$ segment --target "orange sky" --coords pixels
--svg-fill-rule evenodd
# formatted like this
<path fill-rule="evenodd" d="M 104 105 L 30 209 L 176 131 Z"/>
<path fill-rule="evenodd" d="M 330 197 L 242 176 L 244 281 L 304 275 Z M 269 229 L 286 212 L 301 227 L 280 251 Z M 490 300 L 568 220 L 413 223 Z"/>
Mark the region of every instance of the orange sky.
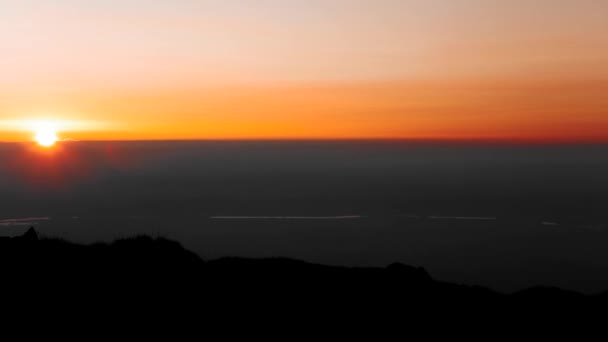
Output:
<path fill-rule="evenodd" d="M 43 119 L 70 122 L 60 133 L 60 137 L 82 140 L 165 139 L 238 139 L 375 138 L 537 141 L 608 141 L 608 2 L 586 0 L 570 1 L 386 0 L 236 1 L 138 1 L 58 0 L 51 5 L 44 1 L 24 0 L 0 3 L 0 40 L 3 46 L 0 67 L 0 141 L 30 141 L 33 134 L 18 122 Z"/>

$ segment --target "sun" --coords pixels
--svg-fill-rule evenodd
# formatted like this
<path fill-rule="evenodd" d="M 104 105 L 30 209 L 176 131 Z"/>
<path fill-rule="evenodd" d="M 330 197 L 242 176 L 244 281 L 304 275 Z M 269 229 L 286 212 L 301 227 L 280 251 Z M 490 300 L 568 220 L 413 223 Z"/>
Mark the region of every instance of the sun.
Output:
<path fill-rule="evenodd" d="M 36 132 L 36 135 L 34 139 L 38 144 L 44 147 L 50 147 L 54 145 L 59 139 L 57 135 L 57 131 L 56 128 L 49 124 L 40 124 L 35 128 Z"/>

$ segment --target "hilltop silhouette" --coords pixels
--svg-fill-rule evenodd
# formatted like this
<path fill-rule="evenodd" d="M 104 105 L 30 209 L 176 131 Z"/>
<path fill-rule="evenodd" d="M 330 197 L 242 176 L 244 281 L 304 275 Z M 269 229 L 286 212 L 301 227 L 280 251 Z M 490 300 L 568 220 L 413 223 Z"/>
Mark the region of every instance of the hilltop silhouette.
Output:
<path fill-rule="evenodd" d="M 425 269 L 396 263 L 383 268 L 354 268 L 314 264 L 285 258 L 253 259 L 231 257 L 207 261 L 172 240 L 140 236 L 103 243 L 81 245 L 58 239 L 39 238 L 33 227 L 22 236 L 0 239 L 0 257 L 2 261 L 3 293 L 14 294 L 3 299 L 5 304 L 13 300 L 19 306 L 28 301 L 53 309 L 70 307 L 73 312 L 86 312 L 124 314 L 123 309 L 139 317 L 147 314 L 166 315 L 206 313 L 235 320 L 294 320 L 301 323 L 312 315 L 316 319 L 385 324 L 394 320 L 430 317 L 434 320 L 465 321 L 475 318 L 493 320 L 499 315 L 555 315 L 572 314 L 583 309 L 603 307 L 608 302 L 605 294 L 589 296 L 553 288 L 532 288 L 513 294 L 504 294 L 486 288 L 443 282 L 433 279 Z"/>

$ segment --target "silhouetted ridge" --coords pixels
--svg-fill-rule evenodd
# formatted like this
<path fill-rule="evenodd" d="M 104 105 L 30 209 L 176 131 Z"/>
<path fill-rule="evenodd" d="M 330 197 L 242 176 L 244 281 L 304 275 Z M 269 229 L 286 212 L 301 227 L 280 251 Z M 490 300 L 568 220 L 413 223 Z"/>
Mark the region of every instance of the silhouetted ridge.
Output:
<path fill-rule="evenodd" d="M 552 308 L 552 313 L 561 312 L 567 308 L 579 309 L 584 305 L 601 305 L 608 299 L 608 295 L 586 296 L 573 292 L 541 287 L 525 290 L 512 295 L 501 294 L 486 288 L 454 284 L 434 280 L 425 269 L 396 263 L 384 268 L 363 267 L 357 268 L 321 265 L 285 258 L 256 259 L 229 257 L 205 262 L 197 255 L 185 249 L 179 243 L 167 239 L 142 236 L 89 245 L 74 244 L 60 239 L 38 238 L 36 231 L 30 228 L 23 236 L 0 239 L 0 259 L 4 261 L 3 272 L 6 280 L 2 285 L 6 293 L 39 292 L 42 288 L 48 295 L 41 298 L 49 305 L 83 304 L 106 308 L 129 303 L 140 309 L 153 306 L 157 309 L 178 311 L 185 307 L 216 312 L 235 311 L 254 316 L 263 313 L 275 315 L 301 315 L 312 310 L 319 317 L 367 317 L 371 319 L 378 315 L 385 316 L 394 311 L 404 315 L 443 315 L 457 308 L 480 315 L 490 312 L 502 313 L 521 310 L 530 305 L 543 309 Z"/>
<path fill-rule="evenodd" d="M 398 276 L 410 277 L 410 278 L 418 280 L 427 283 L 432 281 L 432 278 L 424 268 L 411 266 L 400 263 L 393 263 L 388 266 L 387 270 L 393 273 Z"/>
<path fill-rule="evenodd" d="M 34 228 L 32 227 L 30 227 L 23 236 L 20 237 L 21 239 L 29 241 L 38 241 L 38 235 Z"/>

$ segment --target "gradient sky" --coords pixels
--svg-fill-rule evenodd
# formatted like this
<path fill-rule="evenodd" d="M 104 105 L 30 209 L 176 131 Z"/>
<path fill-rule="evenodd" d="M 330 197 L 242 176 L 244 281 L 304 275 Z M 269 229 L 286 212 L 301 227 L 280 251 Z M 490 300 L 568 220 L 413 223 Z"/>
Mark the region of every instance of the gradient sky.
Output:
<path fill-rule="evenodd" d="M 31 140 L 32 132 L 23 129 L 22 122 L 41 119 L 67 122 L 60 136 L 75 139 L 121 139 L 342 138 L 471 139 L 542 141 L 608 141 L 608 1 L 599 0 L 280 0 L 53 0 L 2 0 L 0 4 L 0 141 Z"/>

